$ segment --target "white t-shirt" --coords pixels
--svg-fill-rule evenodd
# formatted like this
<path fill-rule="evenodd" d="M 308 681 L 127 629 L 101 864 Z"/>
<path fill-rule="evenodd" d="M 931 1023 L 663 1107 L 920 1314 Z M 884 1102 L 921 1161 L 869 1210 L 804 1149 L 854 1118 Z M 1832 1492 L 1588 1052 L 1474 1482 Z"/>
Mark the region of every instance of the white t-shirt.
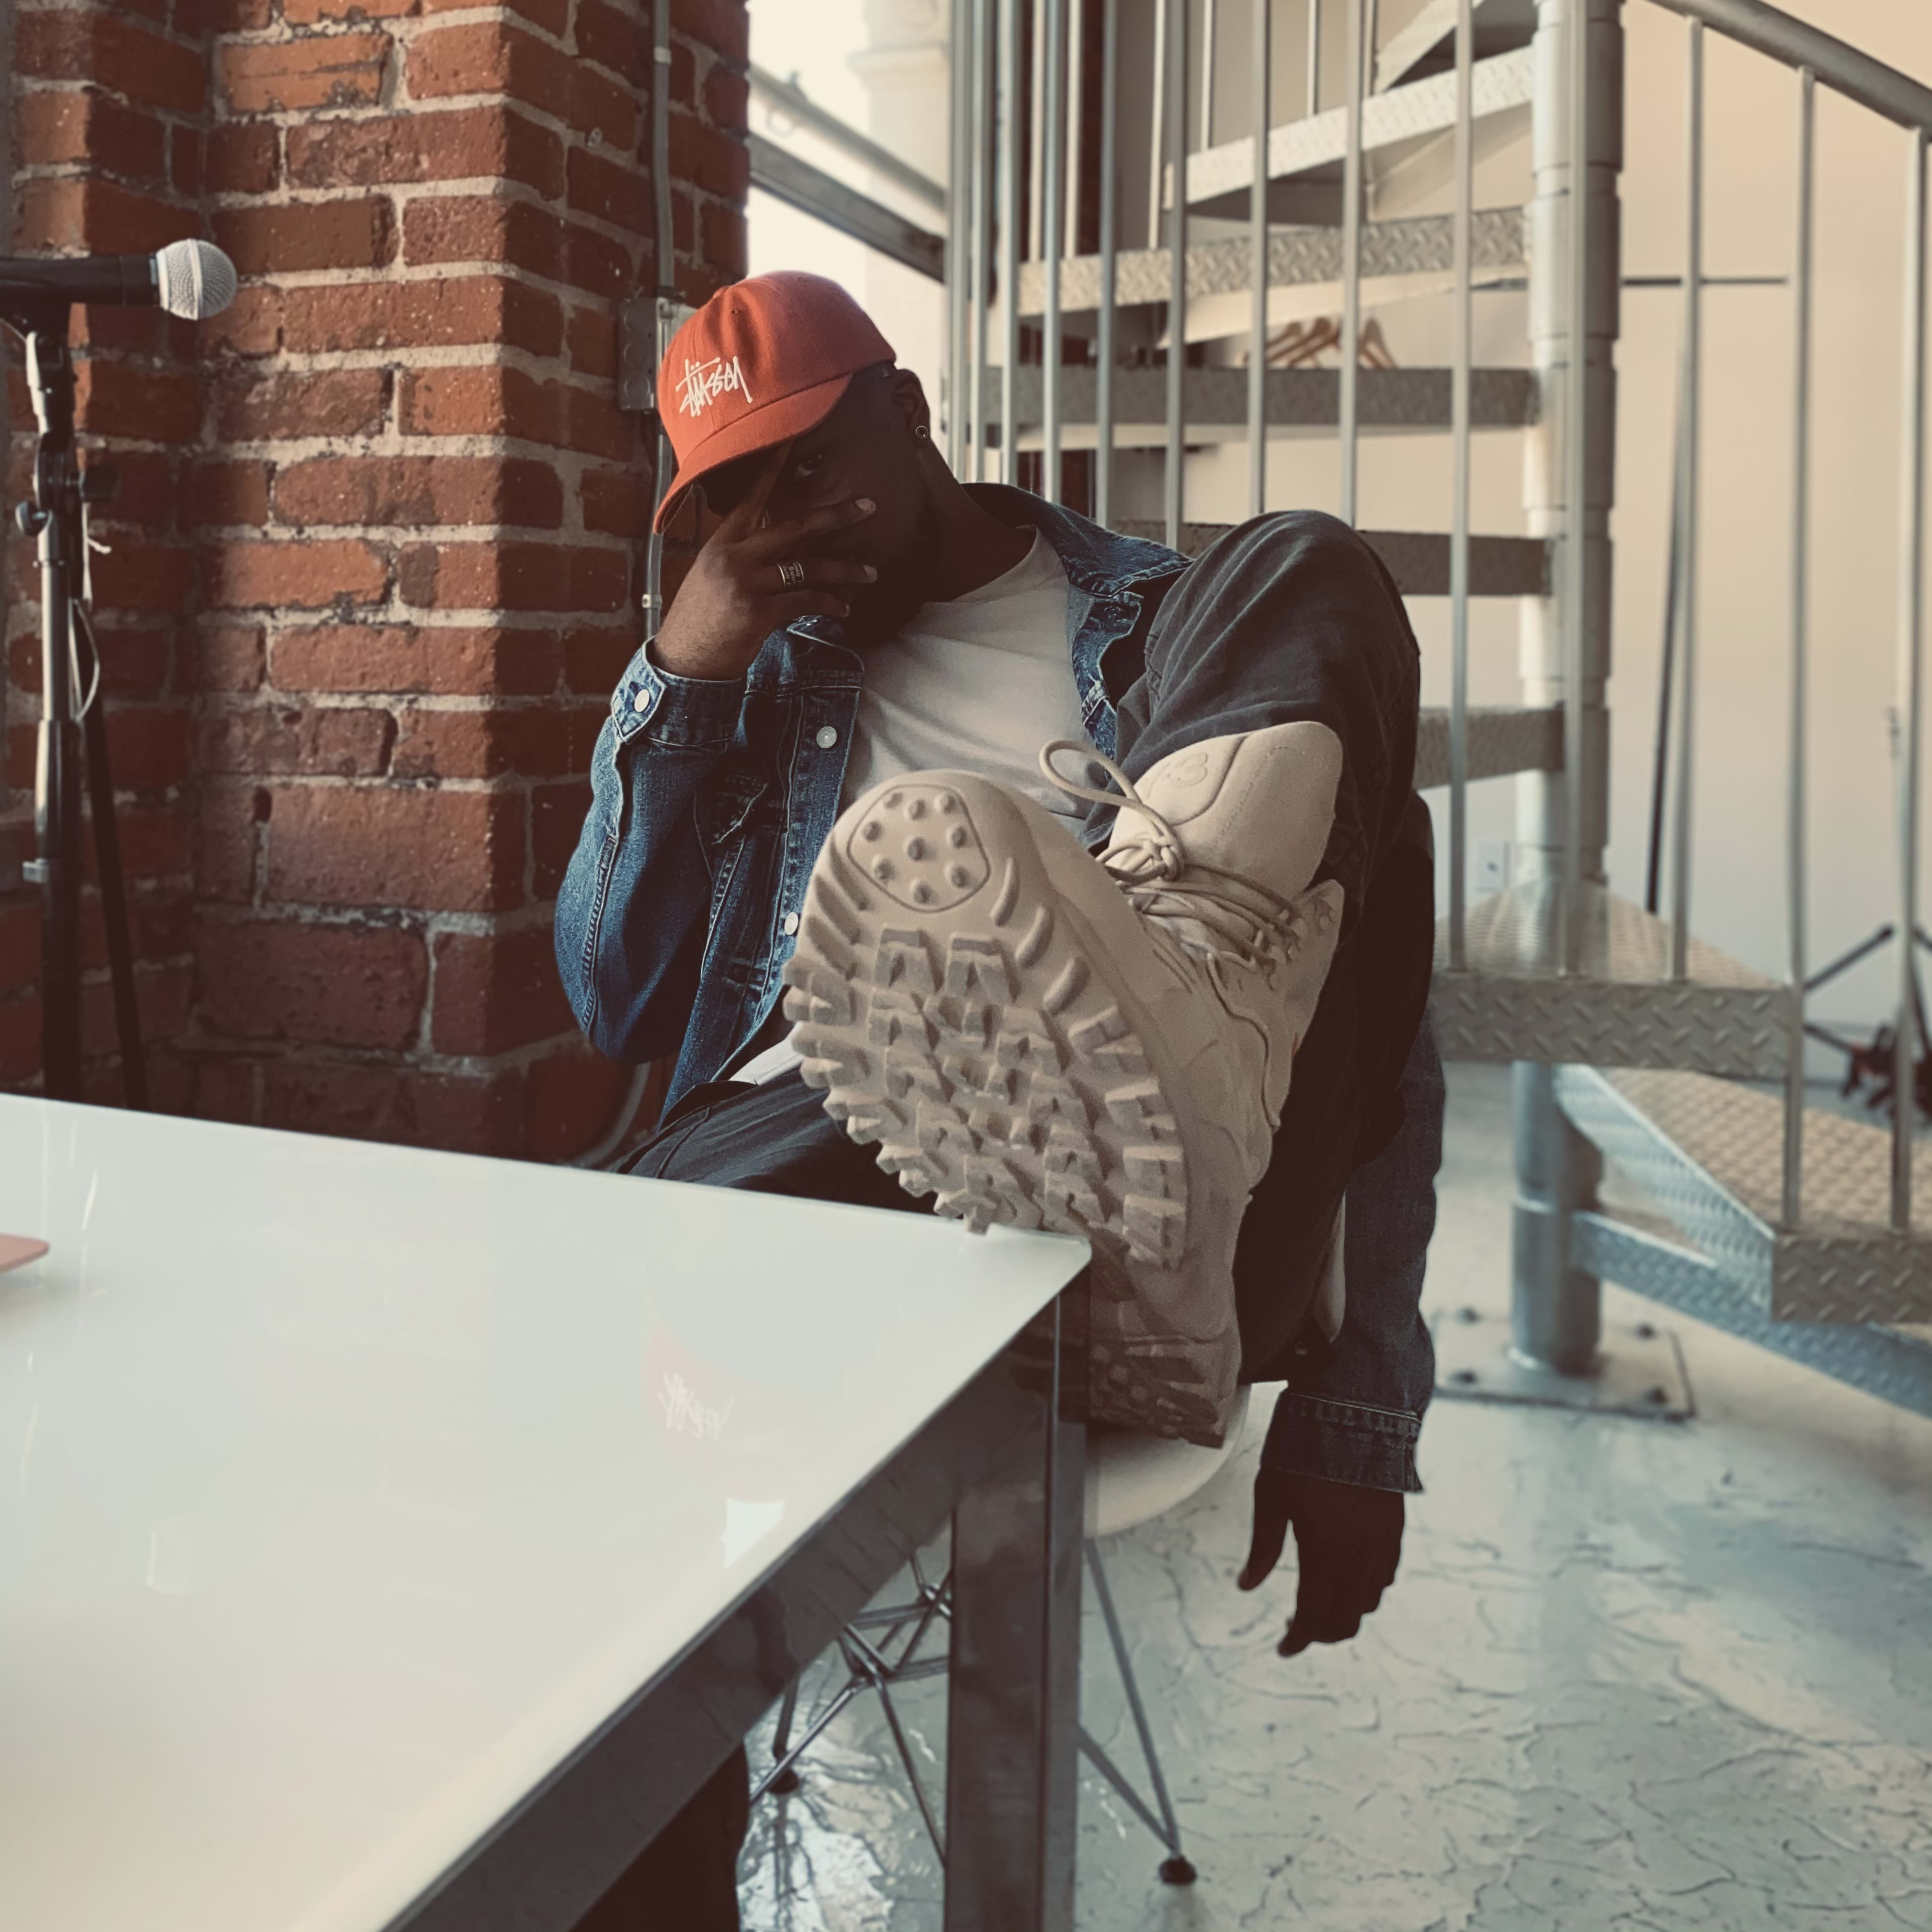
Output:
<path fill-rule="evenodd" d="M 869 652 L 840 803 L 842 812 L 871 787 L 910 772 L 942 767 L 968 770 L 1000 781 L 1063 818 L 1077 832 L 1089 808 L 1050 785 L 1039 770 L 1038 752 L 1052 738 L 1088 742 L 1072 676 L 1067 632 L 1068 581 L 1053 547 L 1036 531 L 1028 554 L 1006 574 L 956 599 L 923 604 L 895 638 Z M 785 1040 L 756 1055 L 730 1077 L 759 1084 L 789 1072 L 801 1058 Z M 1062 768 L 1078 776 L 1077 763 L 1068 754 Z"/>
<path fill-rule="evenodd" d="M 873 785 L 913 771 L 950 767 L 970 770 L 1004 783 L 1078 826 L 1088 808 L 1047 782 L 1036 762 L 1042 745 L 1057 736 L 1087 742 L 1068 656 L 1066 578 L 1052 544 L 1036 531 L 1027 554 L 1004 574 L 956 599 L 923 604 L 894 638 L 870 651 L 840 802 L 842 812 Z"/>

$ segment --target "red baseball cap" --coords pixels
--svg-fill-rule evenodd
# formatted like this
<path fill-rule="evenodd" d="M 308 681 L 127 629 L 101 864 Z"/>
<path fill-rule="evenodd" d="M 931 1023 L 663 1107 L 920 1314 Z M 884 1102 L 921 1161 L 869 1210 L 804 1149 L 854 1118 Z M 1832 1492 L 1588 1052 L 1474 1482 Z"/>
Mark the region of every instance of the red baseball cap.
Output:
<path fill-rule="evenodd" d="M 778 272 L 749 278 L 722 290 L 682 326 L 670 344 L 658 374 L 659 410 L 676 458 L 677 470 L 656 517 L 655 528 L 662 530 L 693 484 L 713 470 L 747 454 L 786 442 L 820 424 L 842 399 L 855 372 L 895 358 L 894 351 L 859 304 L 837 284 L 807 272 Z"/>

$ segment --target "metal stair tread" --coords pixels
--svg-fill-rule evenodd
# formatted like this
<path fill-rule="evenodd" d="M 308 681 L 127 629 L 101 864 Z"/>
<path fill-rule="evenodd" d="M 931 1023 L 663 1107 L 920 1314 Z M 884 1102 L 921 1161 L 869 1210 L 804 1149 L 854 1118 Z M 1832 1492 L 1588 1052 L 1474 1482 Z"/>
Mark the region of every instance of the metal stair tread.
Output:
<path fill-rule="evenodd" d="M 1784 1107 L 1778 1095 L 1699 1073 L 1648 1069 L 1606 1070 L 1600 1076 L 1645 1115 L 1715 1183 L 1768 1227 L 1775 1227 L 1780 1216 Z M 1832 1234 L 1889 1235 L 1890 1133 L 1886 1130 L 1824 1108 L 1805 1108 L 1802 1239 L 1829 1238 Z M 1932 1144 L 1922 1141 L 1913 1150 L 1913 1236 L 1932 1242 Z"/>
<path fill-rule="evenodd" d="M 1790 1035 L 1790 992 L 1702 941 L 1691 940 L 1685 980 L 1670 978 L 1669 925 L 1598 884 L 1585 884 L 1579 972 L 1561 971 L 1562 890 L 1558 880 L 1536 880 L 1476 902 L 1468 909 L 1464 969 L 1449 969 L 1448 922 L 1438 922 L 1431 1011 L 1444 1059 L 1680 1068 L 1754 1078 L 1779 1076 L 1786 1062 Z"/>
<path fill-rule="evenodd" d="M 1550 543 L 1541 537 L 1484 536 L 1470 538 L 1470 593 L 1478 597 L 1546 595 L 1550 579 Z M 1450 587 L 1450 537 L 1444 532 L 1364 530 L 1358 533 L 1381 559 L 1404 596 L 1448 596 Z M 1186 522 L 1180 527 L 1178 548 L 1185 556 L 1196 556 L 1236 525 Z M 1166 541 L 1166 525 L 1158 520 L 1115 518 L 1110 526 L 1118 532 L 1160 544 Z"/>
<path fill-rule="evenodd" d="M 1447 430 L 1450 426 L 1452 372 L 1446 368 L 1360 369 L 1358 393 L 1358 427 L 1363 431 Z M 1340 426 L 1340 370 L 1314 368 L 1269 370 L 1265 385 L 1266 428 L 1271 437 Z M 1244 368 L 1187 368 L 1182 381 L 1183 430 L 1190 442 L 1225 440 L 1211 433 L 1223 430 L 1244 439 L 1248 421 L 1248 374 Z M 1498 368 L 1472 370 L 1470 423 L 1474 430 L 1514 430 L 1534 423 L 1539 410 L 1538 377 L 1528 368 Z M 1115 372 L 1113 407 L 1115 446 L 1166 441 L 1167 378 L 1164 368 L 1122 368 Z M 1064 446 L 1093 447 L 1098 412 L 1098 370 L 1077 364 L 1062 368 L 1060 400 Z M 1014 420 L 1022 437 L 1039 430 L 1045 417 L 1043 370 L 1033 364 L 1016 370 L 1013 391 Z M 997 381 L 987 391 L 988 424 L 997 424 L 1004 416 L 1004 399 Z M 1089 431 L 1084 436 L 1066 435 L 1069 430 Z"/>
<path fill-rule="evenodd" d="M 1453 58 L 1458 0 L 1428 0 L 1414 19 L 1392 36 L 1376 55 L 1374 68 L 1376 89 L 1382 92 L 1414 76 L 1418 68 L 1438 56 L 1432 66 Z M 1534 28 L 1534 0 L 1477 0 L 1472 10 L 1474 57 L 1480 60 L 1514 46 L 1527 45 Z"/>
<path fill-rule="evenodd" d="M 1368 97 L 1362 104 L 1361 140 L 1365 154 L 1446 130 L 1454 125 L 1455 92 L 1453 71 L 1408 82 Z M 1346 108 L 1339 106 L 1271 129 L 1267 144 L 1267 175 L 1273 181 L 1339 164 L 1345 155 Z M 1478 120 L 1529 105 L 1533 90 L 1532 50 L 1526 46 L 1474 62 L 1472 79 L 1472 109 Z M 1249 188 L 1253 176 L 1253 138 L 1246 135 L 1189 156 L 1186 178 L 1190 207 Z M 1172 199 L 1171 170 L 1163 187 L 1163 200 Z"/>
<path fill-rule="evenodd" d="M 1375 283 L 1417 276 L 1448 274 L 1453 268 L 1454 224 L 1450 216 L 1436 215 L 1366 223 L 1362 226 L 1360 259 L 1365 288 Z M 1343 265 L 1341 232 L 1331 226 L 1275 224 L 1270 228 L 1268 286 L 1282 289 L 1340 283 Z M 1226 237 L 1192 244 L 1186 251 L 1186 290 L 1190 300 L 1250 292 L 1252 246 L 1246 237 Z M 1472 266 L 1478 278 L 1520 273 L 1525 265 L 1523 212 L 1519 206 L 1477 211 L 1472 226 Z M 1166 304 L 1171 296 L 1170 248 L 1122 250 L 1115 256 L 1115 299 L 1122 306 Z M 1098 309 L 1102 291 L 1102 259 L 1096 255 L 1064 258 L 1061 266 L 1061 305 L 1065 314 Z M 1045 311 L 1046 264 L 1036 260 L 1022 263 L 1018 285 L 1020 315 L 1031 318 Z"/>
<path fill-rule="evenodd" d="M 1562 712 L 1560 706 L 1469 706 L 1467 713 L 1467 775 L 1472 781 L 1531 770 L 1559 770 L 1562 764 Z M 1414 785 L 1420 790 L 1449 784 L 1449 712 L 1446 707 L 1424 707 L 1420 713 Z"/>

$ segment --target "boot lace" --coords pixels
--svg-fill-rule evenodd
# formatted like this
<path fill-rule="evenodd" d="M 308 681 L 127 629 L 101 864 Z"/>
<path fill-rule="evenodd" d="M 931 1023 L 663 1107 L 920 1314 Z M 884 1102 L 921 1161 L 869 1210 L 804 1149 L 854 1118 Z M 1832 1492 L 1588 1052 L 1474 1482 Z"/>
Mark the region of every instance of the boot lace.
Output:
<path fill-rule="evenodd" d="M 1219 947 L 1246 970 L 1261 974 L 1268 982 L 1296 956 L 1306 924 L 1294 905 L 1244 875 L 1189 857 L 1174 827 L 1144 800 L 1120 766 L 1084 742 L 1056 738 L 1042 748 L 1038 761 L 1045 778 L 1069 796 L 1092 802 L 1131 806 L 1153 830 L 1120 842 L 1097 856 L 1137 910 L 1145 916 L 1191 920 L 1213 934 Z M 1052 760 L 1062 751 L 1072 751 L 1104 770 L 1119 789 L 1117 794 L 1066 778 L 1054 768 Z"/>

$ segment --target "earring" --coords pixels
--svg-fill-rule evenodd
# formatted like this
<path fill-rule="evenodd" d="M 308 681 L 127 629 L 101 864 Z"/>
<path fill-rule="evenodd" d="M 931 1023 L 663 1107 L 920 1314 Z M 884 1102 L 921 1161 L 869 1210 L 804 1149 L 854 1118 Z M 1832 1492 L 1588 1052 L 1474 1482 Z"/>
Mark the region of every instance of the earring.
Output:
<path fill-rule="evenodd" d="M 915 424 L 914 432 L 916 440 L 924 441 L 929 440 L 929 431 L 926 425 L 923 424 Z"/>

